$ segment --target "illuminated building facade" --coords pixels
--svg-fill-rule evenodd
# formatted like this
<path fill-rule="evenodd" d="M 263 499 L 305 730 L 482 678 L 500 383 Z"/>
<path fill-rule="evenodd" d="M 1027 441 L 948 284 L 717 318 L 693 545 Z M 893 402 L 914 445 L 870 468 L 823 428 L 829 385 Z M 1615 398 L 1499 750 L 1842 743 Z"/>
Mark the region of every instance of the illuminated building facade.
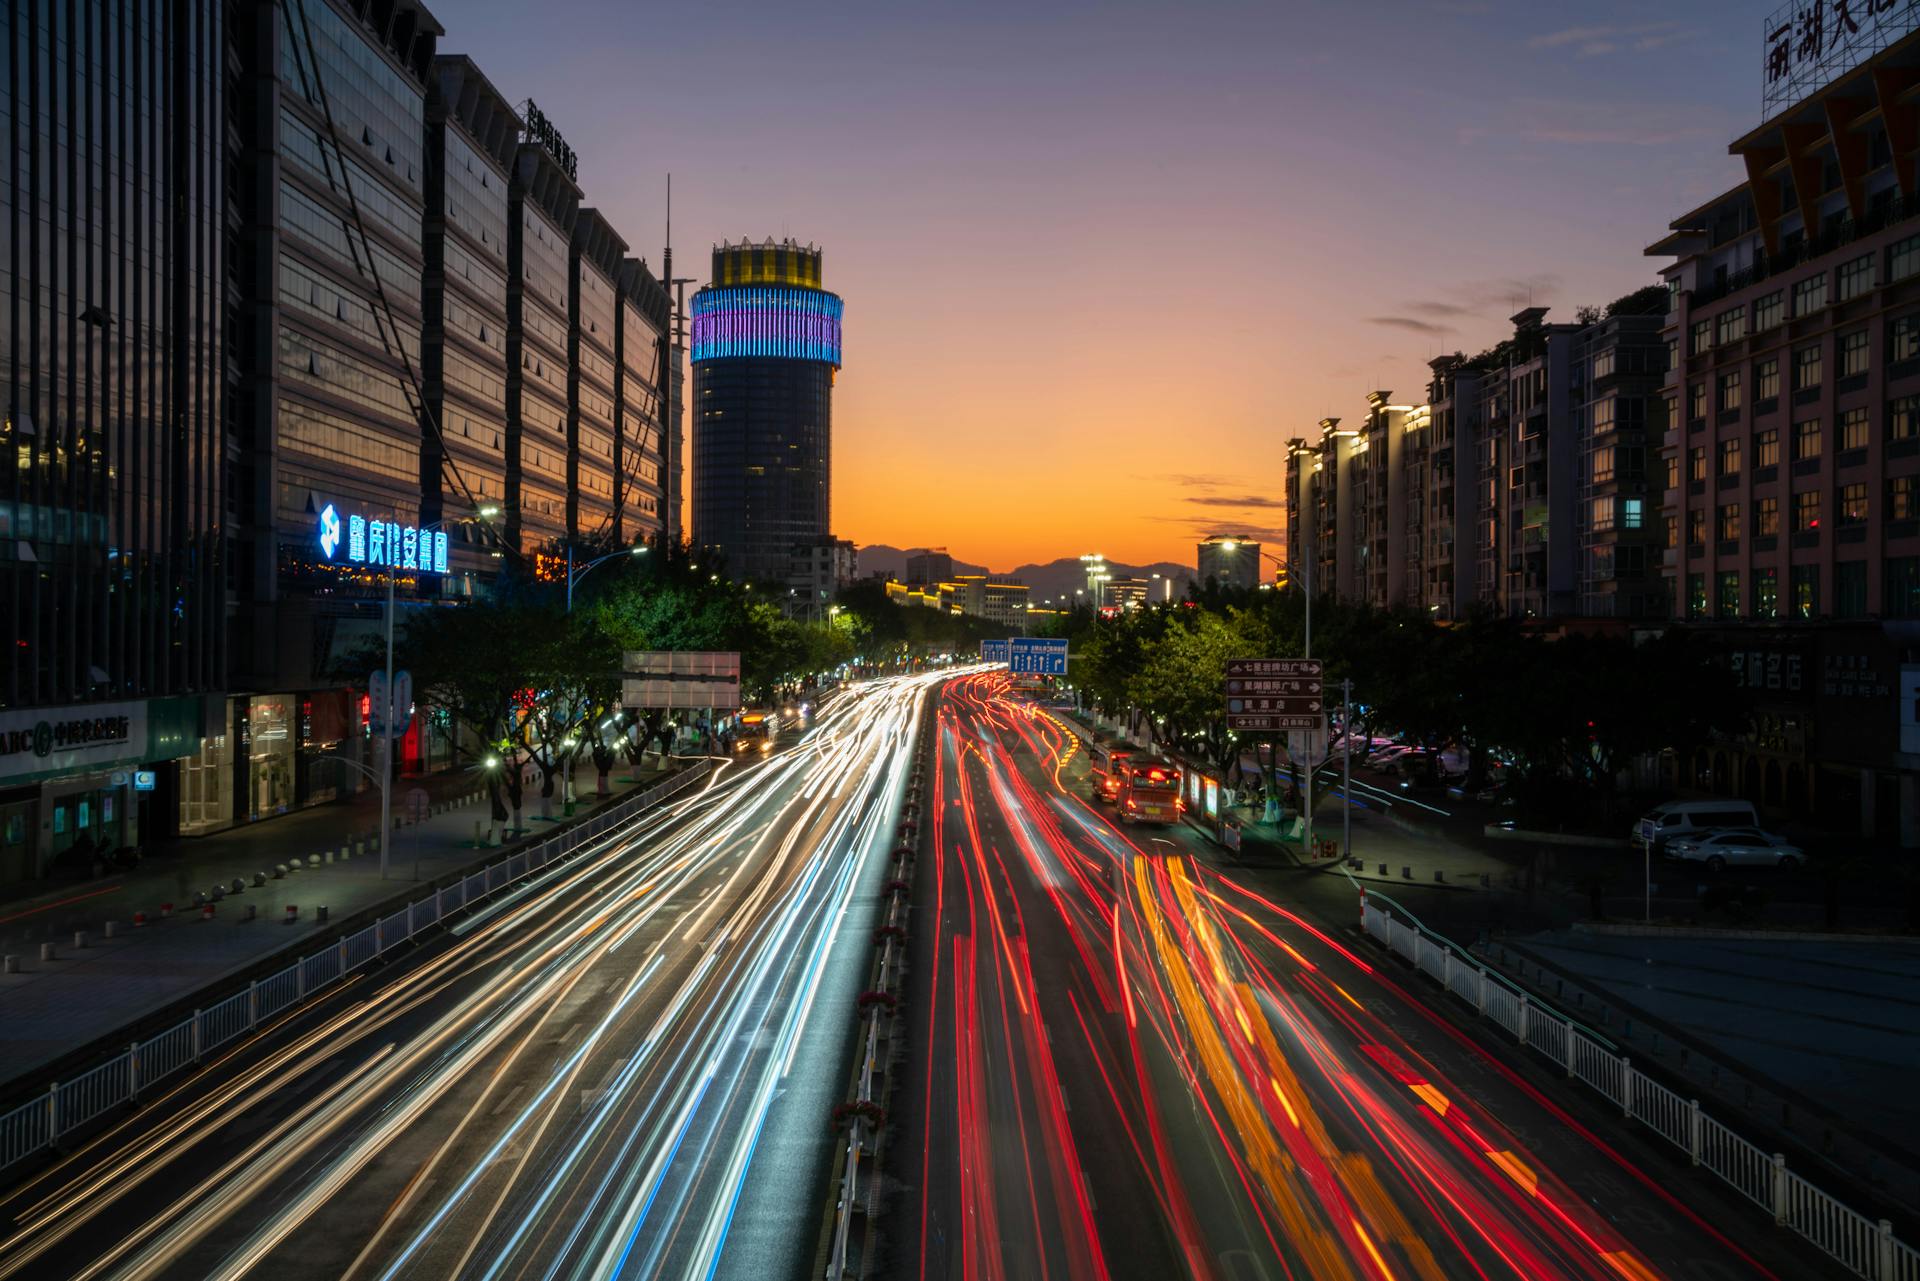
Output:
<path fill-rule="evenodd" d="M 841 298 L 822 289 L 821 251 L 789 241 L 760 244 L 721 245 L 713 251 L 712 281 L 694 295 L 691 306 L 693 391 L 692 488 L 693 542 L 720 552 L 735 578 L 782 583 L 788 576 L 793 550 L 831 536 L 831 395 L 835 373 L 841 365 Z"/>
<path fill-rule="evenodd" d="M 1252 591 L 1260 581 L 1262 544 L 1246 535 L 1215 535 L 1208 537 L 1197 544 L 1197 573 L 1200 583 L 1204 584 L 1210 579 L 1224 587 Z"/>

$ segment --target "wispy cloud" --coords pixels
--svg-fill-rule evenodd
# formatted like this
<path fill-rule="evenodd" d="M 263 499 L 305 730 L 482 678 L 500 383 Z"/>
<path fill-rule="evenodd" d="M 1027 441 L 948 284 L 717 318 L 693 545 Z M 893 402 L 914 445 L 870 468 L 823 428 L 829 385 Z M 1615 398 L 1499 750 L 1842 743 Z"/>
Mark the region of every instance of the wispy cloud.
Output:
<path fill-rule="evenodd" d="M 1366 323 L 1386 327 L 1402 329 L 1411 332 L 1432 336 L 1450 334 L 1453 327 L 1407 316 L 1378 316 L 1366 318 Z"/>
<path fill-rule="evenodd" d="M 1256 509 L 1285 508 L 1284 499 L 1264 496 L 1240 494 L 1236 495 L 1210 495 L 1190 497 L 1185 500 L 1189 504 L 1203 506 L 1234 509 Z"/>
<path fill-rule="evenodd" d="M 1184 473 L 1177 473 L 1169 476 L 1153 478 L 1169 480 L 1180 487 L 1193 488 L 1218 489 L 1235 483 L 1231 478 L 1213 475 Z"/>
<path fill-rule="evenodd" d="M 1528 40 L 1528 47 L 1536 49 L 1572 49 L 1577 57 L 1603 56 L 1630 47 L 1637 51 L 1646 51 L 1689 38 L 1693 33 L 1673 21 L 1632 25 L 1593 25 L 1568 27 L 1534 36 Z"/>

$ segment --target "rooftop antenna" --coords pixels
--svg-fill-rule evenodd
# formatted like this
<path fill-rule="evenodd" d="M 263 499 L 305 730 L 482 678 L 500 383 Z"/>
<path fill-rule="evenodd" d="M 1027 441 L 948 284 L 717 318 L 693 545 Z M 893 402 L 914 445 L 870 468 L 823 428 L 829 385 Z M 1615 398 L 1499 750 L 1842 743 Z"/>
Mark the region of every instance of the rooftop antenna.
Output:
<path fill-rule="evenodd" d="M 663 278 L 670 290 L 673 277 L 671 227 L 671 173 L 666 174 L 666 236 L 663 257 Z"/>

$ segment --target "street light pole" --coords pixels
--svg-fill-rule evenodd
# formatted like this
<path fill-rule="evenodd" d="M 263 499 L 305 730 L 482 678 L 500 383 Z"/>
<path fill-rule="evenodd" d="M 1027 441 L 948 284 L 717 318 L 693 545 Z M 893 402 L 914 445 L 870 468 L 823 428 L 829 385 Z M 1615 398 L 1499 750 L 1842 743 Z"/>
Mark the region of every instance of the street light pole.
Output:
<path fill-rule="evenodd" d="M 379 846 L 381 879 L 387 879 L 389 868 L 389 849 L 392 829 L 391 804 L 394 692 L 394 620 L 397 567 L 389 555 L 389 570 L 385 603 L 384 631 L 385 647 L 385 680 L 383 688 L 381 773 L 380 778 L 381 804 L 381 824 Z"/>
<path fill-rule="evenodd" d="M 565 577 L 566 597 L 566 612 L 570 617 L 573 607 L 575 580 L 584 577 L 599 565 L 623 556 L 644 554 L 648 549 L 644 543 L 600 556 L 582 566 L 576 573 L 574 569 L 571 540 L 566 543 L 566 572 Z M 568 745 L 563 778 L 563 806 L 574 804 L 573 770 L 574 748 Z"/>

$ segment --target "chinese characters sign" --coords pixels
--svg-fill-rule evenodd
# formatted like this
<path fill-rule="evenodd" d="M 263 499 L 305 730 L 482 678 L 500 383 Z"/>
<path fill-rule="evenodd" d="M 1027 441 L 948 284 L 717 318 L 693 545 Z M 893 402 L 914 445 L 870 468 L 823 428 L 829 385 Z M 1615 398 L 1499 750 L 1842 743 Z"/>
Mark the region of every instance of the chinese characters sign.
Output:
<path fill-rule="evenodd" d="M 1763 113 L 1769 116 L 1789 106 L 1873 56 L 1920 25 L 1920 0 L 1796 0 L 1775 10 L 1764 25 Z"/>
<path fill-rule="evenodd" d="M 377 519 L 370 520 L 358 514 L 340 515 L 330 503 L 318 516 L 317 544 L 325 558 L 357 565 L 370 565 L 443 574 L 448 573 L 448 536 L 444 530 L 425 529 Z"/>

